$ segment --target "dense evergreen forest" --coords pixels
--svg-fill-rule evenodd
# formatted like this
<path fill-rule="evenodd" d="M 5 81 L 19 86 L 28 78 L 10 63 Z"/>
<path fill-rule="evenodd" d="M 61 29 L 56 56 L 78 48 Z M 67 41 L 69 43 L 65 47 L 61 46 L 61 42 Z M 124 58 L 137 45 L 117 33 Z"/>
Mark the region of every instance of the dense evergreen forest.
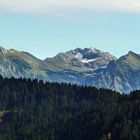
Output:
<path fill-rule="evenodd" d="M 67 84 L 49 83 L 43 83 L 43 81 L 20 79 L 4 79 L 0 76 L 0 140 L 140 140 L 140 91 L 136 91 L 128 95 L 122 94 L 109 90 L 101 89 L 97 89 L 93 87 L 81 87 L 74 85 Z"/>

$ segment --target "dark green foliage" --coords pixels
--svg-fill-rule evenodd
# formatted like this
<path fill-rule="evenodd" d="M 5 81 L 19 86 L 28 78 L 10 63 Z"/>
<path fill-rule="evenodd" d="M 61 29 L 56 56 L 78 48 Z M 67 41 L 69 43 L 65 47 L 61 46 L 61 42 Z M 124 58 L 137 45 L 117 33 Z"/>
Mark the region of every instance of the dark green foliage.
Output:
<path fill-rule="evenodd" d="M 118 93 L 108 90 L 102 89 L 98 90 L 93 87 L 81 87 L 74 85 L 63 84 L 53 83 L 48 83 L 44 84 L 43 81 L 32 80 L 21 79 L 17 80 L 13 78 L 9 79 L 4 79 L 0 76 L 0 140 L 111 140 L 140 140 L 140 91 L 136 91 L 128 95 L 122 95 Z"/>

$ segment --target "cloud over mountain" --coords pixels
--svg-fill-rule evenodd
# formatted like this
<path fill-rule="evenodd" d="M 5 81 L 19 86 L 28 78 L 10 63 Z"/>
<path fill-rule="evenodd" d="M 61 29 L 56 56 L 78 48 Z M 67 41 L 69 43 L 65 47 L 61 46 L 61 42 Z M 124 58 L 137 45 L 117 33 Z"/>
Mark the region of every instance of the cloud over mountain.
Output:
<path fill-rule="evenodd" d="M 80 9 L 83 10 L 87 10 L 104 11 L 108 11 L 129 12 L 140 13 L 140 0 L 0 0 L 0 10 L 4 10 L 12 12 L 24 13 L 41 14 L 49 14 L 52 12 L 64 12 L 76 10 Z"/>

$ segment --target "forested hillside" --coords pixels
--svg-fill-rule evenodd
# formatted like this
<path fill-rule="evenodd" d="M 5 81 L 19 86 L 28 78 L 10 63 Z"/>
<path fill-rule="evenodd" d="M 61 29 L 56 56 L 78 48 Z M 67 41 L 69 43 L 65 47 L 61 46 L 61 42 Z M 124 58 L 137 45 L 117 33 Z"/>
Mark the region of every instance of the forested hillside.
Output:
<path fill-rule="evenodd" d="M 99 90 L 93 87 L 81 87 L 74 85 L 63 84 L 53 83 L 48 83 L 44 84 L 43 81 L 39 81 L 35 80 L 34 81 L 23 79 L 18 80 L 13 78 L 9 79 L 4 79 L 0 76 L 0 140 L 139 140 L 140 138 L 140 91 L 136 91 L 128 95 L 122 95 L 118 93 L 114 92 L 110 90 L 101 89 Z"/>

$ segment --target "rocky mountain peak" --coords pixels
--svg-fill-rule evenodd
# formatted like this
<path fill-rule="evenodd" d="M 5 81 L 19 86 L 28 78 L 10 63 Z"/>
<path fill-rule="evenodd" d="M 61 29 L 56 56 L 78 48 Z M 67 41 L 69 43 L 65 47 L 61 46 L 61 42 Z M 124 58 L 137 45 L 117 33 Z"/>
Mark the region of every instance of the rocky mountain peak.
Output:
<path fill-rule="evenodd" d="M 129 55 L 132 55 L 137 54 L 131 51 L 128 52 Z"/>
<path fill-rule="evenodd" d="M 135 53 L 131 51 L 129 51 L 127 55 L 129 57 L 139 57 L 140 55 Z"/>
<path fill-rule="evenodd" d="M 84 58 L 90 59 L 94 59 L 100 57 L 105 57 L 107 59 L 112 59 L 112 60 L 116 59 L 116 57 L 106 52 L 104 52 L 98 49 L 90 47 L 91 48 L 83 48 L 85 49 L 78 48 L 73 51 L 78 54 L 80 53 L 83 57 Z"/>
<path fill-rule="evenodd" d="M 139 62 L 140 56 L 140 55 L 135 53 L 131 51 L 129 51 L 128 54 L 125 55 L 119 58 L 120 61 L 126 61 L 131 62 L 129 63 L 136 62 L 138 60 Z"/>
<path fill-rule="evenodd" d="M 0 46 L 0 55 L 5 55 L 8 51 L 8 50 Z"/>
<path fill-rule="evenodd" d="M 79 52 L 80 53 L 84 52 L 89 53 L 102 53 L 101 50 L 95 48 L 89 47 L 91 48 L 83 48 L 85 49 L 79 48 L 77 48 L 73 51 L 75 52 Z"/>
<path fill-rule="evenodd" d="M 89 50 L 89 51 L 93 53 L 101 53 L 101 50 L 94 48 L 91 47 L 87 49 Z"/>
<path fill-rule="evenodd" d="M 95 70 L 101 68 L 105 68 L 111 60 L 116 60 L 115 56 L 112 55 L 108 53 L 104 52 L 101 51 L 95 48 L 93 48 L 89 47 L 91 48 L 87 48 L 81 49 L 83 48 L 77 48 L 73 50 L 67 51 L 69 52 L 61 53 L 57 54 L 55 57 L 51 58 L 47 58 L 45 61 L 49 66 L 54 68 L 55 67 L 57 66 L 57 68 L 61 66 L 61 69 L 71 69 L 71 70 L 75 69 L 79 71 L 79 69 L 82 70 L 86 70 L 86 71 L 90 70 Z M 53 67 L 52 65 L 53 63 Z"/>

